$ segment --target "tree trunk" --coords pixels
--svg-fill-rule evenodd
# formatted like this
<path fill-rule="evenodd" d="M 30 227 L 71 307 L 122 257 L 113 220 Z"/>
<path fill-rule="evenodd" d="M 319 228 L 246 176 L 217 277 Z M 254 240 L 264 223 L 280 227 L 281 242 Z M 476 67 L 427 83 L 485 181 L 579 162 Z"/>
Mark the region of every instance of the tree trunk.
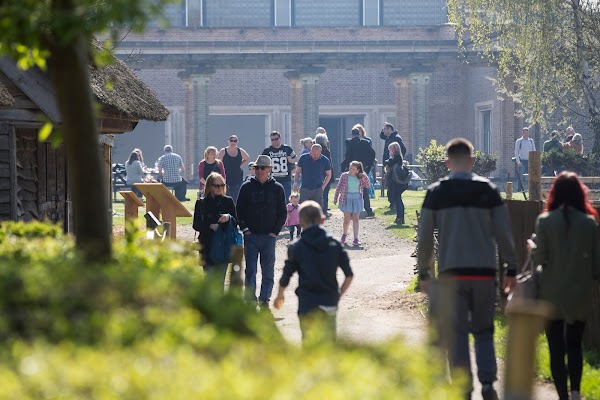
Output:
<path fill-rule="evenodd" d="M 67 42 L 53 43 L 49 63 L 51 78 L 63 124 L 61 128 L 66 149 L 68 175 L 73 203 L 74 227 L 77 248 L 81 251 L 85 258 L 91 261 L 102 261 L 111 257 L 111 236 L 106 187 L 104 180 L 104 170 L 100 157 L 98 135 L 89 78 L 88 64 L 89 58 L 88 49 L 89 45 L 86 37 L 80 35 Z M 63 13 L 73 7 L 68 0 L 63 2 L 57 1 Z"/>

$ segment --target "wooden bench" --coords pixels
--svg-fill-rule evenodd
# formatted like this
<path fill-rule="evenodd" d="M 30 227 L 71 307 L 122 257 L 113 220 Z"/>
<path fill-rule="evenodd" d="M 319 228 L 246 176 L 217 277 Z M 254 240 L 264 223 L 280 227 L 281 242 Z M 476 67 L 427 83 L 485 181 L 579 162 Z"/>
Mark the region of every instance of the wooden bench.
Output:
<path fill-rule="evenodd" d="M 150 211 L 157 217 L 161 216 L 161 220 L 171 223 L 170 238 L 176 239 L 176 217 L 191 217 L 192 215 L 188 209 L 182 204 L 166 186 L 161 183 L 135 183 L 135 187 L 146 197 L 146 211 Z"/>
<path fill-rule="evenodd" d="M 125 206 L 125 222 L 127 223 L 133 220 L 135 220 L 139 217 L 139 213 L 138 208 L 144 206 L 143 201 L 132 191 L 119 191 L 119 194 L 124 198 Z"/>

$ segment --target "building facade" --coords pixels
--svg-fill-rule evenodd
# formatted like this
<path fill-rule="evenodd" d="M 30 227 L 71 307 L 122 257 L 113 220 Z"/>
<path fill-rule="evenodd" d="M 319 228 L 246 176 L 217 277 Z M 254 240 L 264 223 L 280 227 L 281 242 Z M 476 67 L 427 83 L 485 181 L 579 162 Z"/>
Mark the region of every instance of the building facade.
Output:
<path fill-rule="evenodd" d="M 147 165 L 161 154 L 165 143 L 172 144 L 183 157 L 189 172 L 193 173 L 207 146 L 225 147 L 229 134 L 238 134 L 241 146 L 254 158 L 269 144 L 269 131 L 281 131 L 286 141 L 299 151 L 299 138 L 313 135 L 318 126 L 326 127 L 329 136 L 336 175 L 344 153 L 344 141 L 354 123 L 362 123 L 372 138 L 380 163 L 384 145 L 378 135 L 384 122 L 391 122 L 403 138 L 413 161 L 421 148 L 434 139 L 441 143 L 459 135 L 470 139 L 478 150 L 499 155 L 497 177 L 514 170 L 511 160 L 515 139 L 520 136 L 521 121 L 514 117 L 515 105 L 511 99 L 501 97 L 493 88 L 495 69 L 484 64 L 476 56 L 460 53 L 453 28 L 448 24 L 444 0 L 243 0 L 184 0 L 165 9 L 166 28 L 160 20 L 142 35 L 128 34 L 115 52 L 134 66 L 139 77 L 155 91 L 171 113 L 168 121 L 159 124 L 141 123 L 133 134 L 115 140 L 115 159 L 125 159 L 133 147 L 142 147 Z"/>

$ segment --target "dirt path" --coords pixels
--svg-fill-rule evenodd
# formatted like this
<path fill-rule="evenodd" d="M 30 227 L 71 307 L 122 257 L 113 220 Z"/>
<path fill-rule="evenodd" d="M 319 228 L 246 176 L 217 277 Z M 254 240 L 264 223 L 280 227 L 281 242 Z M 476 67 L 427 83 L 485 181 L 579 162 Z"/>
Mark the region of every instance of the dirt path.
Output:
<path fill-rule="evenodd" d="M 410 344 L 417 346 L 425 344 L 426 338 L 426 319 L 422 312 L 423 294 L 408 293 L 404 290 L 413 278 L 413 267 L 416 260 L 410 256 L 414 249 L 414 243 L 398 238 L 388 231 L 381 218 L 361 220 L 359 240 L 363 243 L 360 248 L 347 247 L 355 276 L 352 285 L 340 303 L 338 315 L 338 336 L 362 342 L 377 342 L 400 336 Z M 297 276 L 292 279 L 286 293 L 286 302 L 281 310 L 273 310 L 273 314 L 282 333 L 291 342 L 300 343 L 301 335 L 297 315 L 297 299 L 294 292 L 297 282 Z M 277 240 L 275 278 L 276 284 L 273 292 L 272 301 L 274 299 L 287 253 L 288 235 L 280 234 Z M 334 208 L 332 217 L 326 221 L 325 228 L 338 238 L 342 235 L 342 213 Z M 534 400 L 553 400 L 557 398 L 552 385 L 541 383 L 537 383 Z M 178 230 L 178 237 L 184 239 L 194 237 L 190 226 L 180 226 Z M 477 386 L 473 393 L 473 400 L 481 399 Z M 502 376 L 503 364 L 499 363 L 499 376 Z M 497 382 L 496 386 L 500 391 L 503 385 Z"/>

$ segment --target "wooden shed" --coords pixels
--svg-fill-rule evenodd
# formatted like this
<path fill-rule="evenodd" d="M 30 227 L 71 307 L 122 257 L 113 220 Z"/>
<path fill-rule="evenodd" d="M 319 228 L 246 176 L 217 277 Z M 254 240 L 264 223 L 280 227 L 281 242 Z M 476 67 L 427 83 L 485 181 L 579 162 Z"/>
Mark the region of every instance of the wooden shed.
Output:
<path fill-rule="evenodd" d="M 60 130 L 61 120 L 49 77 L 46 73 L 36 68 L 21 71 L 12 59 L 0 57 L 0 220 L 21 220 L 25 221 L 50 219 L 55 222 L 62 221 L 66 231 L 71 231 L 72 221 L 65 149 L 63 145 L 53 146 L 51 142 L 41 142 L 37 140 L 39 128 L 47 121 L 51 121 Z M 114 135 L 132 131 L 140 120 L 165 121 L 169 113 L 155 95 L 134 73 L 126 64 L 116 59 L 113 64 L 98 69 L 90 63 L 90 82 L 92 90 L 100 106 L 98 125 L 100 136 L 98 147 L 104 160 L 106 193 L 110 199 L 111 189 L 111 155 Z"/>

